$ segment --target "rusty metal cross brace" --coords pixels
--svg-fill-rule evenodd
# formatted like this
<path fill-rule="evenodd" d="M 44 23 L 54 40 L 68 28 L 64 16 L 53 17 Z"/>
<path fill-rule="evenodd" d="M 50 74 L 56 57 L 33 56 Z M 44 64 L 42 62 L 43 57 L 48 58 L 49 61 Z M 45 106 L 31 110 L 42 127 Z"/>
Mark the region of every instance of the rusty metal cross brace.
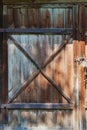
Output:
<path fill-rule="evenodd" d="M 28 83 L 27 81 L 27 85 L 25 81 L 25 83 L 19 91 L 14 95 L 13 96 L 8 102 L 9 103 L 13 102 L 14 99 L 19 96 L 21 92 L 25 90 L 30 83 L 36 78 L 39 73 L 41 73 L 50 83 L 50 85 L 51 83 L 53 87 L 54 86 L 57 91 L 66 99 L 68 103 L 72 103 L 71 99 L 65 94 L 62 90 L 55 82 L 56 81 L 53 81 L 50 77 L 46 75 L 44 71 L 42 69 L 46 67 L 53 58 L 55 58 L 55 57 L 60 50 L 66 45 L 66 42 L 61 46 L 58 52 L 57 52 L 49 58 L 47 62 L 45 63 L 43 67 L 40 68 L 37 62 L 35 61 L 34 60 L 29 54 L 26 50 L 27 49 L 25 49 L 11 36 L 9 36 L 10 40 L 14 41 L 13 42 L 17 47 L 18 48 L 20 49 L 29 60 L 31 60 L 32 63 L 37 67 L 38 71 L 32 76 L 31 77 L 29 81 Z"/>

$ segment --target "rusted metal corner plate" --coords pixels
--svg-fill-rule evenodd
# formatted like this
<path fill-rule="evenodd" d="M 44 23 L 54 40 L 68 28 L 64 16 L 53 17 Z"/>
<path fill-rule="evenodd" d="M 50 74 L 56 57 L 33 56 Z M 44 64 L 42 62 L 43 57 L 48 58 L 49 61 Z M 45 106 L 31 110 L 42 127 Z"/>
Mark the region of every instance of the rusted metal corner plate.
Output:
<path fill-rule="evenodd" d="M 36 3 L 55 3 L 55 2 L 60 3 L 68 3 L 66 2 L 71 3 L 77 3 L 81 2 L 82 3 L 87 2 L 87 0 L 50 0 L 51 1 L 49 2 L 49 0 L 11 0 L 12 1 L 8 0 L 3 0 L 3 4 L 19 4 L 23 3 L 28 4 L 33 2 Z"/>

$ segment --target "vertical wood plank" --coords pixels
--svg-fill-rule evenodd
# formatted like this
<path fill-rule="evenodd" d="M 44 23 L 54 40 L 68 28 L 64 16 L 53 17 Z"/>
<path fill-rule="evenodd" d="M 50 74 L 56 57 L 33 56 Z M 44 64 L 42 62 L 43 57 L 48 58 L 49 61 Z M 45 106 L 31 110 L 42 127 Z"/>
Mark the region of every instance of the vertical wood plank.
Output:
<path fill-rule="evenodd" d="M 21 35 L 21 43 L 22 47 L 26 49 L 27 51 L 36 62 L 37 60 L 38 55 L 37 42 L 37 35 Z M 28 79 L 30 75 L 31 76 L 36 70 L 37 72 L 37 69 L 33 63 L 28 59 L 24 56 L 25 55 L 21 53 L 21 83 L 22 83 Z M 37 88 L 36 90 L 37 85 L 36 84 L 34 80 L 32 84 L 30 84 L 30 86 L 22 93 L 21 97 L 21 101 L 26 102 L 30 102 L 28 101 L 32 102 L 35 102 L 37 100 L 36 95 Z"/>
<path fill-rule="evenodd" d="M 2 38 L 3 40 L 3 36 L 4 35 L 0 34 L 0 103 L 4 102 L 3 101 L 3 43 Z"/>
<path fill-rule="evenodd" d="M 3 79 L 3 93 L 2 91 L 3 98 L 3 102 L 6 103 L 8 99 L 8 59 L 7 61 L 8 57 L 8 51 L 7 47 L 8 49 L 7 45 L 7 41 L 5 40 L 3 40 L 3 74 L 4 72 L 3 76 L 4 74 Z"/>
<path fill-rule="evenodd" d="M 59 9 L 55 8 L 54 10 L 53 8 L 53 27 L 56 28 L 58 27 L 58 25 L 59 21 L 58 23 L 59 17 L 59 11 L 58 13 Z"/>
<path fill-rule="evenodd" d="M 69 43 L 68 43 L 65 48 L 65 84 L 64 91 L 68 96 L 72 98 L 73 86 L 73 45 Z M 68 42 L 70 42 L 69 40 Z"/>
<path fill-rule="evenodd" d="M 41 76 L 43 80 L 42 82 L 42 80 L 40 81 L 41 89 L 41 95 L 43 95 L 43 102 L 51 102 L 51 92 L 52 88 L 51 90 L 52 87 L 48 81 L 42 76 Z M 44 35 L 43 44 L 43 48 L 42 48 L 44 56 L 43 63 L 44 65 L 44 63 L 49 56 L 50 56 L 52 52 L 51 47 L 52 41 L 52 37 L 49 35 Z M 52 72 L 50 68 L 51 66 L 51 64 L 49 64 L 44 70 L 47 74 L 48 76 L 52 77 Z"/>
<path fill-rule="evenodd" d="M 11 44 L 13 43 L 9 40 L 7 41 L 8 45 L 8 100 L 10 96 L 11 97 L 10 93 L 10 89 L 13 87 L 12 82 L 12 76 L 13 78 L 12 73 L 12 55 L 13 51 L 12 53 L 13 49 L 13 46 L 15 46 Z M 9 50 L 10 50 L 10 51 L 9 52 Z"/>
<path fill-rule="evenodd" d="M 2 99 L 3 95 L 3 43 L 2 45 L 3 41 L 3 35 L 4 34 L 0 33 L 0 105 L 3 101 L 3 97 Z M 3 1 L 0 1 L 0 20 L 1 18 L 0 27 L 1 29 L 3 26 L 3 13 L 5 16 L 6 14 L 4 14 L 3 10 Z M 2 114 L 0 109 L 0 127 L 2 127 Z"/>
<path fill-rule="evenodd" d="M 2 14 L 0 14 L 0 15 L 3 15 L 3 18 L 1 18 L 2 20 L 1 21 L 3 20 L 3 22 L 0 23 L 2 24 L 2 27 L 6 28 L 6 27 L 8 27 L 8 17 L 7 17 L 8 14 L 7 14 L 7 5 L 5 5 L 3 6 L 3 12 L 0 10 Z M 2 7 L 0 7 L 2 9 Z M 2 16 L 1 17 L 2 17 Z"/>
<path fill-rule="evenodd" d="M 54 9 L 53 10 L 53 27 L 56 28 L 63 28 L 64 26 L 64 15 L 65 9 L 61 8 L 63 9 L 59 8 L 58 9 L 56 8 Z"/>
<path fill-rule="evenodd" d="M 40 13 L 40 27 L 43 28 L 51 28 L 52 26 L 52 9 L 50 8 L 42 8 L 38 11 L 40 11 L 39 15 Z"/>
<path fill-rule="evenodd" d="M 29 20 L 28 18 L 29 22 L 29 27 L 32 28 L 37 28 L 39 25 L 39 16 L 40 18 L 38 9 L 32 8 L 30 9 L 28 9 L 28 14 Z"/>
<path fill-rule="evenodd" d="M 80 41 L 79 44 L 79 57 L 85 57 L 85 41 Z"/>
<path fill-rule="evenodd" d="M 73 6 L 73 38 L 74 40 L 78 40 L 78 33 L 79 25 L 79 21 L 78 18 L 79 20 L 78 16 L 79 12 L 78 5 L 74 5 L 76 6 Z"/>
<path fill-rule="evenodd" d="M 20 27 L 21 25 L 21 28 L 27 28 L 28 26 L 28 9 L 26 8 L 21 8 L 20 11 L 21 23 Z"/>
<path fill-rule="evenodd" d="M 21 24 L 21 13 L 20 8 L 14 8 L 13 11 L 13 13 L 14 25 L 16 28 L 19 28 Z"/>
<path fill-rule="evenodd" d="M 78 63 L 73 61 L 74 67 L 74 83 L 73 96 L 74 101 L 75 105 L 75 107 L 73 111 L 73 125 L 74 129 L 79 130 L 79 109 L 78 107 L 79 103 L 78 105 L 79 101 L 79 93 L 78 95 L 79 91 L 79 85 L 78 72 Z M 78 51 L 79 49 L 78 42 L 79 41 L 75 40 L 73 42 L 73 59 L 77 58 L 78 56 Z"/>
<path fill-rule="evenodd" d="M 71 8 L 67 8 L 66 10 L 65 8 L 65 27 L 67 28 L 71 28 L 72 26 L 72 19 L 73 21 L 72 16 L 72 9 Z"/>
<path fill-rule="evenodd" d="M 20 78 L 18 79 L 20 73 L 19 72 L 19 68 L 18 70 L 19 65 L 17 61 L 17 60 L 21 61 L 20 60 L 16 58 L 18 58 L 18 53 L 19 51 L 10 40 L 8 40 L 8 83 L 9 87 L 7 88 L 9 88 L 8 95 L 11 99 L 11 95 L 13 95 L 13 94 L 16 90 L 17 87 L 20 82 Z M 10 50 L 11 48 L 11 51 L 9 51 Z M 16 65 L 17 63 L 17 67 Z"/>
<path fill-rule="evenodd" d="M 62 61 L 63 62 L 61 54 L 62 54 L 62 50 L 58 55 L 57 54 L 55 58 L 52 62 L 52 66 L 53 74 L 53 79 L 56 83 L 57 84 L 61 87 L 64 87 L 62 86 L 61 85 L 61 79 L 63 78 L 64 80 L 64 74 L 63 69 L 61 65 Z M 57 35 L 53 36 L 53 51 L 56 51 L 56 48 L 57 50 L 60 45 L 61 43 L 62 45 L 63 40 L 62 42 L 63 38 L 62 40 L 63 37 L 61 35 L 59 36 L 60 35 Z M 55 89 L 55 101 L 58 102 L 62 102 L 62 97 Z"/>
<path fill-rule="evenodd" d="M 7 27 L 14 27 L 14 23 L 13 14 L 13 8 L 8 8 L 7 11 L 7 23 L 8 23 Z"/>
<path fill-rule="evenodd" d="M 46 54 L 47 56 L 45 57 L 50 57 L 52 54 L 52 41 L 53 43 L 52 39 L 52 35 L 46 35 Z M 55 91 L 52 85 L 47 81 L 47 91 L 46 98 L 50 98 L 49 99 L 50 102 L 54 102 L 54 96 L 53 92 Z M 46 73 L 52 80 L 52 68 L 51 70 L 52 66 L 52 63 L 51 63 L 47 65 L 46 69 Z"/>
<path fill-rule="evenodd" d="M 78 67 L 78 63 L 75 63 L 74 61 L 74 84 L 75 88 L 74 86 L 74 92 L 76 92 L 75 94 L 74 97 L 75 95 L 74 99 L 75 97 L 75 102 L 78 102 L 78 98 L 76 93 L 78 92 L 77 91 L 78 87 L 77 89 L 78 85 L 77 87 L 78 81 L 78 73 L 77 75 L 78 71 L 78 69 L 77 69 Z M 74 59 L 77 58 L 78 58 L 78 52 L 79 54 L 78 49 L 79 51 L 78 41 L 75 41 L 74 39 L 73 44 L 73 53 L 74 51 L 73 55 Z"/>
<path fill-rule="evenodd" d="M 86 128 L 86 123 L 85 110 L 84 106 L 85 102 L 85 93 L 86 95 L 85 90 L 85 82 L 84 77 L 85 79 L 84 73 L 85 75 L 84 71 L 85 73 L 85 69 L 83 65 L 81 63 L 80 68 L 80 130 L 85 130 Z M 79 44 L 79 52 L 81 57 L 84 57 L 85 53 L 85 42 L 84 41 L 80 41 Z"/>
<path fill-rule="evenodd" d="M 86 40 L 85 39 L 85 35 L 86 27 L 86 11 L 84 5 L 80 5 L 79 10 L 79 33 L 80 31 L 79 35 L 79 39 L 82 41 Z"/>
<path fill-rule="evenodd" d="M 46 86 L 46 82 L 47 82 L 44 77 L 40 74 L 39 74 L 36 80 L 37 86 L 37 102 L 46 102 L 45 90 Z M 44 39 L 45 36 L 43 35 L 39 35 L 38 38 L 38 52 L 37 61 L 40 67 L 44 64 L 44 62 L 46 59 L 46 45 L 44 41 L 45 41 L 45 37 Z"/>

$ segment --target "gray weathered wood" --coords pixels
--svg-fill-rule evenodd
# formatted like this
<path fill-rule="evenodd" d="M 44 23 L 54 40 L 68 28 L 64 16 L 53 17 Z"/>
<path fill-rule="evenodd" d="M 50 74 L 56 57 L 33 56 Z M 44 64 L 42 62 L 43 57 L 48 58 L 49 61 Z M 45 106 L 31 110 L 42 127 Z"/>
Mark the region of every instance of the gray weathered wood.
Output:
<path fill-rule="evenodd" d="M 64 110 L 73 110 L 73 105 L 71 104 L 55 103 L 12 103 L 8 104 L 1 104 L 1 109 L 11 109 L 9 110 L 16 109 L 45 109 L 52 110 L 50 109 Z"/>
<path fill-rule="evenodd" d="M 0 32 L 3 33 L 23 33 L 36 34 L 46 34 L 47 33 L 52 34 L 56 34 L 54 33 L 59 34 L 71 34 L 73 32 L 72 28 L 57 28 L 59 29 L 53 28 L 54 29 L 48 28 L 50 29 L 46 28 L 48 29 L 44 28 L 36 29 L 24 28 L 26 29 L 22 28 L 13 28 L 15 29 L 10 28 L 4 29 L 6 28 L 1 29 L 0 27 Z"/>
<path fill-rule="evenodd" d="M 22 45 L 19 45 L 19 44 L 15 39 L 10 36 L 10 38 L 13 42 L 14 40 L 14 43 L 18 48 L 22 50 L 22 51 L 27 57 L 27 58 L 31 60 L 34 64 L 40 71 L 43 76 L 51 83 L 62 96 L 70 103 L 72 102 L 70 98 L 67 96 L 66 95 L 58 85 L 56 85 L 56 84 L 51 78 L 47 76 L 44 72 L 39 66 L 37 62 L 33 60 L 33 58 L 27 53 L 25 49 L 20 46 Z M 12 102 L 16 97 L 15 98 L 16 93 L 11 100 L 8 102 Z"/>

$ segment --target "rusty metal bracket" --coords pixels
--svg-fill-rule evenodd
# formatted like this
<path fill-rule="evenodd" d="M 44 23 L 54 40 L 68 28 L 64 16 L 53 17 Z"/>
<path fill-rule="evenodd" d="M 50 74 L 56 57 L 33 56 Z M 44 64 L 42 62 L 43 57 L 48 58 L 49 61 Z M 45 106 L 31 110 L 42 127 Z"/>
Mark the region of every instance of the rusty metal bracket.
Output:
<path fill-rule="evenodd" d="M 87 67 L 87 59 L 84 57 L 77 57 L 79 58 L 75 58 L 74 61 L 75 62 L 76 62 L 80 65 L 81 64 L 85 67 Z"/>

